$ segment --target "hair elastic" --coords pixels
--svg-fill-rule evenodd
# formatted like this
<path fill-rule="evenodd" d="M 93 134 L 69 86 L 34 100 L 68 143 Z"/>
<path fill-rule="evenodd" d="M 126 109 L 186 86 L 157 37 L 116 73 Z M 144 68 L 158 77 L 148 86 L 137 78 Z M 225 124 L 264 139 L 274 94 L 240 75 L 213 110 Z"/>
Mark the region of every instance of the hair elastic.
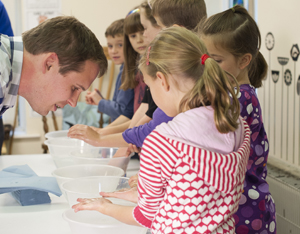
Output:
<path fill-rule="evenodd" d="M 204 54 L 201 56 L 201 64 L 204 65 L 206 60 L 207 58 L 208 60 L 209 56 L 210 55 Z"/>
<path fill-rule="evenodd" d="M 139 8 L 135 8 L 137 9 L 132 10 L 128 13 L 126 17 L 127 17 L 132 14 L 138 12 L 140 12 L 140 9 Z"/>
<path fill-rule="evenodd" d="M 148 48 L 146 59 L 146 65 L 148 66 L 150 63 L 149 58 L 151 47 L 150 45 Z"/>
<path fill-rule="evenodd" d="M 235 12 L 235 8 L 233 6 L 231 9 L 233 12 L 234 14 Z"/>

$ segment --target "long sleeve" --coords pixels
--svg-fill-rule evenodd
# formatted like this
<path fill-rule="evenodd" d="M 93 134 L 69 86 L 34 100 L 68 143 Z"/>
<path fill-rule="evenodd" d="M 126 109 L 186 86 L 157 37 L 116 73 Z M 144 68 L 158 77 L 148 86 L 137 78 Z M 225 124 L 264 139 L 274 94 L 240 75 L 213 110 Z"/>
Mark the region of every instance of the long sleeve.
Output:
<path fill-rule="evenodd" d="M 172 170 L 177 160 L 179 152 L 174 149 L 166 139 L 155 132 L 152 132 L 146 139 L 141 153 L 141 157 L 140 163 L 141 165 L 139 174 L 138 189 L 139 198 L 138 205 L 134 210 L 133 214 L 136 220 L 141 224 L 149 228 L 156 213 L 160 206 L 165 194 L 166 183 L 170 178 L 172 174 Z"/>
<path fill-rule="evenodd" d="M 116 81 L 115 90 L 114 95 L 112 100 L 107 100 L 103 99 L 99 102 L 98 106 L 98 110 L 108 115 L 112 118 L 112 121 L 119 117 L 121 115 L 123 115 L 131 119 L 133 115 L 134 92 L 134 90 L 133 89 L 129 89 L 125 91 L 120 89 L 121 83 L 121 76 L 123 68 L 123 65 L 122 65 Z"/>
<path fill-rule="evenodd" d="M 122 136 L 127 143 L 130 143 L 136 145 L 137 147 L 141 147 L 145 139 L 156 127 L 162 123 L 167 123 L 167 122 L 172 120 L 173 118 L 168 116 L 159 108 L 157 108 L 153 114 L 153 118 L 150 122 L 140 126 L 129 129 L 123 132 Z"/>

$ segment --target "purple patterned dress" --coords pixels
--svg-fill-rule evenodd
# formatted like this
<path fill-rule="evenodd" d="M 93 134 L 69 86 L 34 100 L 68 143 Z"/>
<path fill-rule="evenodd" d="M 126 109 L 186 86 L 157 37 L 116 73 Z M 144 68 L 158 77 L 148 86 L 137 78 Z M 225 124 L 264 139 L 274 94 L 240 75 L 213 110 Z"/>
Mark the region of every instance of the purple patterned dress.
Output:
<path fill-rule="evenodd" d="M 250 127 L 251 133 L 251 146 L 250 153 L 245 180 L 243 193 L 241 197 L 238 210 L 234 216 L 236 223 L 236 234 L 276 234 L 275 206 L 274 201 L 269 191 L 269 186 L 266 181 L 267 171 L 267 166 L 266 168 L 269 150 L 269 145 L 266 133 L 263 125 L 261 109 L 254 87 L 247 84 L 240 85 L 240 92 L 238 96 L 241 109 L 241 115 L 246 121 Z"/>

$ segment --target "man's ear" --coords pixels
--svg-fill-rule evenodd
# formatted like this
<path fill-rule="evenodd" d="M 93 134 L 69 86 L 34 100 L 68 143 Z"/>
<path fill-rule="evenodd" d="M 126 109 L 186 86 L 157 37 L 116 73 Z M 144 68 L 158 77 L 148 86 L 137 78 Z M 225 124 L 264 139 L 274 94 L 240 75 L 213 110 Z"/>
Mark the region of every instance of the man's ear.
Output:
<path fill-rule="evenodd" d="M 49 53 L 47 53 L 44 58 L 43 68 L 43 72 L 46 73 L 48 70 L 49 72 L 51 68 L 54 68 L 54 66 L 58 66 L 59 65 L 58 60 L 57 54 L 53 52 Z"/>
<path fill-rule="evenodd" d="M 170 88 L 170 87 L 167 80 L 166 76 L 161 72 L 157 72 L 156 75 L 157 79 L 161 80 L 160 81 L 160 85 L 161 84 L 163 89 L 168 92 Z"/>
<path fill-rule="evenodd" d="M 252 55 L 249 53 L 244 54 L 242 57 L 239 58 L 239 67 L 241 70 L 247 67 L 250 63 L 252 59 Z"/>

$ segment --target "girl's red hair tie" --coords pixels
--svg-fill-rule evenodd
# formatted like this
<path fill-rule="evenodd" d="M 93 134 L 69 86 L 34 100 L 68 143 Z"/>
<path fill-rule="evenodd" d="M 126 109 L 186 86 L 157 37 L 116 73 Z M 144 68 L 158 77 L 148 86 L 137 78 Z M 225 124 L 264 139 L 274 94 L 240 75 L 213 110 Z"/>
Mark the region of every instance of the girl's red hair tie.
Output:
<path fill-rule="evenodd" d="M 201 57 L 201 64 L 204 65 L 207 58 L 209 58 L 209 55 L 205 54 L 204 53 Z"/>

